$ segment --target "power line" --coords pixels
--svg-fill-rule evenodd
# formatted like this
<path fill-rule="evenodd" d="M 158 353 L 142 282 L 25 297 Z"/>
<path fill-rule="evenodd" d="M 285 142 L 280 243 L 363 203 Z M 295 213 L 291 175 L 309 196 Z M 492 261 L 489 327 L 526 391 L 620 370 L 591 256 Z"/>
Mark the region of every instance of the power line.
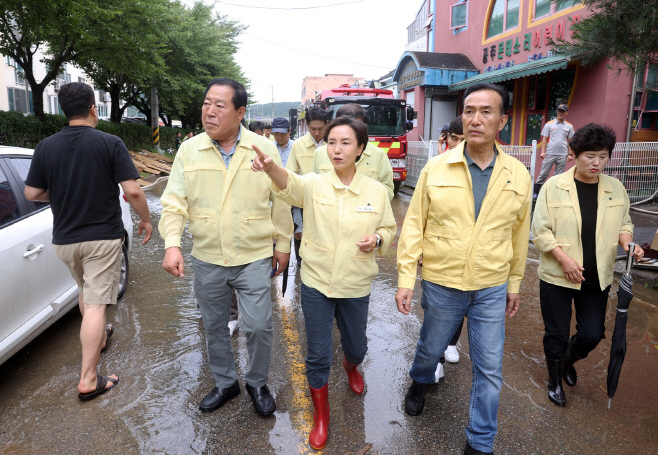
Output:
<path fill-rule="evenodd" d="M 248 8 L 256 9 L 279 10 L 305 10 L 314 9 L 325 8 L 342 5 L 359 3 L 364 0 L 355 0 L 353 1 L 343 2 L 330 4 L 326 5 L 322 5 L 302 7 L 277 7 L 261 6 L 257 6 L 238 4 L 221 1 L 218 1 L 219 4 Z"/>
<path fill-rule="evenodd" d="M 333 58 L 322 55 L 315 54 L 286 46 L 254 35 L 247 32 L 242 33 L 262 41 L 278 46 L 282 47 L 286 49 L 316 57 L 324 59 L 329 60 L 356 65 L 371 67 L 390 70 L 390 67 L 386 67 L 348 61 Z"/>

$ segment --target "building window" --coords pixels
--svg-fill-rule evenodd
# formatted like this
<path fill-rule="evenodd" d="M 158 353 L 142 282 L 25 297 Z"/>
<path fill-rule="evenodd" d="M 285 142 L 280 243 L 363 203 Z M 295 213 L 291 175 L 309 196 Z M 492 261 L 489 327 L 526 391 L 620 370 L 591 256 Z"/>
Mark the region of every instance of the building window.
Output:
<path fill-rule="evenodd" d="M 32 97 L 32 93 L 22 89 L 12 88 L 8 88 L 9 111 L 13 111 L 20 112 L 24 114 L 29 114 L 33 113 Z"/>
<path fill-rule="evenodd" d="M 408 39 L 407 44 L 412 43 L 426 35 L 427 31 L 427 27 L 429 24 L 429 9 L 428 5 L 427 0 L 424 0 L 422 4 L 416 15 L 415 19 L 413 23 L 407 27 L 408 33 Z"/>
<path fill-rule="evenodd" d="M 636 94 L 634 102 L 634 113 L 632 125 L 637 129 L 650 129 L 654 130 L 658 129 L 658 65 L 647 65 L 642 71 L 638 71 L 636 82 Z"/>
<path fill-rule="evenodd" d="M 78 82 L 81 83 L 86 83 L 86 78 L 82 77 L 78 77 Z"/>
<path fill-rule="evenodd" d="M 467 22 L 467 0 L 464 0 L 450 7 L 450 30 L 457 30 L 466 26 Z"/>
<path fill-rule="evenodd" d="M 487 38 L 495 36 L 504 32 L 518 27 L 519 23 L 519 16 L 520 0 L 495 0 L 489 20 Z"/>
<path fill-rule="evenodd" d="M 558 2 L 555 0 L 535 0 L 535 5 L 534 18 L 536 19 L 565 10 L 574 6 L 582 2 L 582 0 L 565 0 Z"/>
<path fill-rule="evenodd" d="M 24 73 L 23 70 L 20 65 L 16 64 L 15 65 L 14 69 L 15 77 L 15 83 L 21 85 L 25 85 Z"/>

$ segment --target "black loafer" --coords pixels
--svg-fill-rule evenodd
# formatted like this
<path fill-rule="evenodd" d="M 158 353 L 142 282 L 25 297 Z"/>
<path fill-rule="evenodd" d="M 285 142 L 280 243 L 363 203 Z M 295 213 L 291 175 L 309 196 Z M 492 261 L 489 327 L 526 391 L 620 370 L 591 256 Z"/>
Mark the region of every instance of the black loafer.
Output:
<path fill-rule="evenodd" d="M 233 398 L 237 397 L 240 393 L 240 389 L 237 379 L 234 384 L 227 388 L 220 389 L 216 387 L 203 399 L 199 407 L 200 410 L 204 412 L 211 412 L 219 408 Z"/>
<path fill-rule="evenodd" d="M 260 387 L 253 387 L 246 383 L 246 389 L 252 399 L 255 411 L 261 416 L 267 416 L 272 414 L 276 409 L 276 404 L 266 384 Z"/>

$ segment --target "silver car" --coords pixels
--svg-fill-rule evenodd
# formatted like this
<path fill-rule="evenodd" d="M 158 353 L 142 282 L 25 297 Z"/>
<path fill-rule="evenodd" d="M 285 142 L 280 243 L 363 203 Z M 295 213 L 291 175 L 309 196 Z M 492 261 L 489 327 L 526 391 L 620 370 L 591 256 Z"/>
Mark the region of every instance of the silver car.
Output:
<path fill-rule="evenodd" d="M 78 306 L 78 288 L 67 268 L 56 256 L 52 243 L 53 216 L 49 203 L 28 201 L 24 196 L 24 188 L 33 153 L 32 149 L 0 146 L 0 364 L 3 363 L 71 309 Z M 128 255 L 133 235 L 133 226 L 129 204 L 119 186 L 123 222 L 125 233 L 125 241 L 123 245 L 119 299 L 125 294 L 128 282 L 129 266 Z"/>

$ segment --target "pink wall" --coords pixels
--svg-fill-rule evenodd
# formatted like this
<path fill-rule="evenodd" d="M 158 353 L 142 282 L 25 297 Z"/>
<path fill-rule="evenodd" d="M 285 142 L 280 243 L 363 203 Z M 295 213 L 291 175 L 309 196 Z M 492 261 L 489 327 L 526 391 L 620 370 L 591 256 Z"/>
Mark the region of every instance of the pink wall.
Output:
<path fill-rule="evenodd" d="M 314 77 L 308 76 L 304 78 L 302 85 L 302 103 L 310 99 L 314 99 L 316 91 L 328 90 L 336 88 L 343 84 L 353 85 L 358 81 L 365 80 L 361 77 L 354 77 L 353 75 L 335 74 L 327 74 L 322 77 Z"/>

